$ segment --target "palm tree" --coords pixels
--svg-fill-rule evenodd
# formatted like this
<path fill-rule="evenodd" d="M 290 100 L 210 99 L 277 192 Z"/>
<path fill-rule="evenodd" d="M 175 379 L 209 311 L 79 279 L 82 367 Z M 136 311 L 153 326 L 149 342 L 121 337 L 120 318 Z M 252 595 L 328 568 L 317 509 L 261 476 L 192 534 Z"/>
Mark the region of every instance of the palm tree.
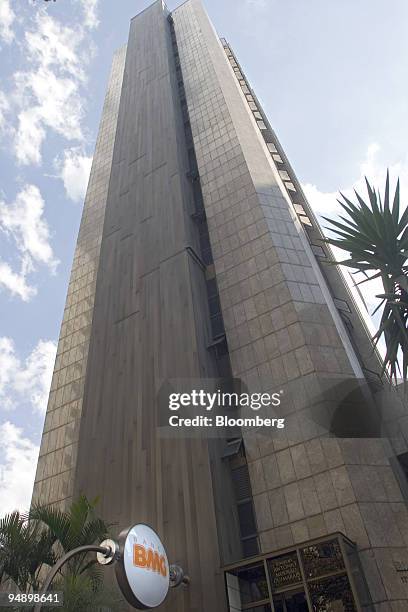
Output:
<path fill-rule="evenodd" d="M 39 574 L 44 566 L 53 566 L 57 559 L 53 547 L 57 538 L 48 530 L 44 528 L 38 523 L 28 522 L 25 516 L 16 511 L 6 516 L 0 520 L 0 583 L 11 580 L 22 592 L 39 590 Z"/>
<path fill-rule="evenodd" d="M 83 495 L 74 501 L 66 512 L 55 507 L 37 504 L 26 514 L 14 512 L 0 520 L 0 584 L 11 580 L 20 592 L 40 591 L 43 580 L 46 576 L 50 567 L 67 552 L 81 545 L 99 543 L 108 536 L 109 525 L 96 516 L 95 508 L 97 500 L 90 501 Z M 53 590 L 64 591 L 64 610 L 71 612 L 83 612 L 94 610 L 114 610 L 121 609 L 122 600 L 112 591 L 106 588 L 103 582 L 103 575 L 94 556 L 85 553 L 72 558 L 66 565 L 63 572 L 57 577 L 52 586 Z"/>
<path fill-rule="evenodd" d="M 327 238 L 327 242 L 349 253 L 349 258 L 335 263 L 349 267 L 364 274 L 365 278 L 360 283 L 379 278 L 382 282 L 384 292 L 377 296 L 381 301 L 373 313 L 384 306 L 379 327 L 373 338 L 375 346 L 383 335 L 386 350 L 383 364 L 382 375 L 388 369 L 391 379 L 396 382 L 398 372 L 407 382 L 408 366 L 408 267 L 406 263 L 408 256 L 408 207 L 400 215 L 400 192 L 398 180 L 392 204 L 390 203 L 389 176 L 387 172 L 384 201 L 366 179 L 369 203 L 365 202 L 355 190 L 356 204 L 342 194 L 343 201 L 338 200 L 346 216 L 340 216 L 340 221 L 324 217 L 331 225 L 328 229 L 333 232 L 335 238 Z"/>
<path fill-rule="evenodd" d="M 27 517 L 29 521 L 46 526 L 54 537 L 60 552 L 59 557 L 71 550 L 82 545 L 98 543 L 108 537 L 109 528 L 112 527 L 96 516 L 95 508 L 98 500 L 89 501 L 83 494 L 78 499 L 74 501 L 66 512 L 55 507 L 38 504 L 32 507 Z M 80 574 L 97 563 L 94 557 L 90 562 L 88 552 L 72 558 L 68 563 L 69 573 L 73 575 Z"/>

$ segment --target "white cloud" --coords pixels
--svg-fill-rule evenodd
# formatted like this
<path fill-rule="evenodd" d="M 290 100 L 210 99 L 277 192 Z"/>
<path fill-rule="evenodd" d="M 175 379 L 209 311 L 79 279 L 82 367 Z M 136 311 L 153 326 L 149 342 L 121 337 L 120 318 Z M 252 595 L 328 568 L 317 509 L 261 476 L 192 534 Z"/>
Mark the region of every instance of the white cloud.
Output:
<path fill-rule="evenodd" d="M 368 146 L 365 158 L 360 165 L 358 174 L 352 185 L 344 186 L 346 185 L 339 186 L 338 191 L 332 192 L 323 192 L 319 190 L 317 186 L 309 183 L 303 185 L 303 189 L 308 200 L 317 214 L 322 216 L 329 216 L 341 213 L 341 208 L 336 199 L 340 199 L 340 192 L 348 197 L 355 200 L 354 189 L 364 198 L 366 193 L 365 176 L 368 178 L 369 182 L 377 188 L 383 193 L 384 189 L 387 167 L 379 158 L 381 148 L 378 143 L 373 143 Z M 408 155 L 406 159 L 388 165 L 391 180 L 396 181 L 398 176 L 400 179 L 401 187 L 404 193 L 408 193 Z"/>
<path fill-rule="evenodd" d="M 6 129 L 7 124 L 6 117 L 7 114 L 10 108 L 10 106 L 6 96 L 4 92 L 0 91 L 0 134 L 4 132 Z"/>
<path fill-rule="evenodd" d="M 80 27 L 72 28 L 68 26 L 63 26 L 56 20 L 46 13 L 42 12 L 37 16 L 35 23 L 35 29 L 25 34 L 26 47 L 30 52 L 30 61 L 44 69 L 53 67 L 82 80 L 85 79 L 83 64 L 83 60 L 78 52 L 79 47 L 83 40 L 83 33 Z"/>
<path fill-rule="evenodd" d="M 18 403 L 29 402 L 36 413 L 45 413 L 53 369 L 56 351 L 56 344 L 51 341 L 40 340 L 24 362 L 20 359 L 16 353 L 14 342 L 9 338 L 0 336 L 0 406 L 8 410 L 14 408 Z"/>
<path fill-rule="evenodd" d="M 56 160 L 56 166 L 63 181 L 65 190 L 68 197 L 75 202 L 80 202 L 84 199 L 89 178 L 92 162 L 92 157 L 87 157 L 79 148 L 73 148 L 64 151 L 64 155 L 63 160 L 59 159 Z"/>
<path fill-rule="evenodd" d="M 35 410 L 41 413 L 45 413 L 54 364 L 56 351 L 56 344 L 51 341 L 46 341 L 40 340 L 32 352 L 26 360 L 24 367 L 20 367 L 15 373 L 12 383 L 12 387 L 16 394 L 22 397 L 29 397 L 31 403 Z"/>
<path fill-rule="evenodd" d="M 47 399 L 51 381 L 56 351 L 56 343 L 49 341 L 40 340 L 32 351 L 23 362 L 16 353 L 14 342 L 9 338 L 0 336 L 0 407 L 9 411 L 18 406 L 29 402 L 34 412 L 44 414 L 46 409 Z M 10 421 L 0 423 L 0 516 L 17 509 L 26 510 L 29 505 L 38 457 L 38 447 L 24 435 L 22 430 Z"/>
<path fill-rule="evenodd" d="M 12 340 L 6 337 L 0 337 L 0 396 L 3 406 L 9 407 L 11 404 L 11 400 L 9 397 L 5 397 L 6 390 L 10 382 L 11 373 L 19 367 L 19 363 L 15 355 L 14 346 Z"/>
<path fill-rule="evenodd" d="M 0 229 L 13 238 L 22 256 L 26 258 L 26 272 L 30 261 L 45 264 L 54 272 L 59 262 L 55 257 L 50 242 L 50 231 L 47 222 L 44 217 L 44 202 L 38 188 L 33 185 L 26 185 L 18 194 L 14 202 L 10 204 L 0 201 Z"/>
<path fill-rule="evenodd" d="M 14 12 L 11 7 L 10 0 L 0 0 L 0 40 L 1 40 L 8 44 L 12 42 L 14 35 L 12 28 L 13 23 L 15 18 Z"/>
<path fill-rule="evenodd" d="M 77 23 L 75 27 L 64 26 L 47 14 L 41 11 L 34 20 L 34 28 L 26 32 L 23 47 L 25 57 L 29 59 L 30 66 L 29 70 L 19 71 L 14 74 L 15 87 L 13 98 L 17 111 L 18 122 L 14 143 L 14 151 L 19 162 L 23 164 L 40 164 L 42 159 L 41 151 L 48 127 L 68 140 L 83 141 L 82 122 L 84 114 L 84 99 L 82 89 L 86 81 L 86 67 L 93 54 L 92 42 L 87 38 L 85 26 Z M 96 9 L 96 3 L 91 1 L 90 5 Z M 95 14 L 91 9 L 89 19 Z"/>
<path fill-rule="evenodd" d="M 0 289 L 2 287 L 8 290 L 12 295 L 20 297 L 23 301 L 28 302 L 31 298 L 35 296 L 37 292 L 36 288 L 29 285 L 26 278 L 27 272 L 23 263 L 21 272 L 19 273 L 13 271 L 10 265 L 0 259 Z"/>
<path fill-rule="evenodd" d="M 100 0 L 78 0 L 82 6 L 85 18 L 84 25 L 89 28 L 92 29 L 96 28 L 99 24 L 97 13 L 98 5 Z"/>
<path fill-rule="evenodd" d="M 6 421 L 0 425 L 0 451 L 2 458 L 2 462 L 0 465 L 0 517 L 15 510 L 24 511 L 28 509 L 30 503 L 38 456 L 38 447 L 30 440 L 23 435 L 23 430 L 10 422 Z"/>
<path fill-rule="evenodd" d="M 267 0 L 245 0 L 246 4 L 249 5 L 250 8 L 266 8 L 267 4 Z"/>
<path fill-rule="evenodd" d="M 40 164 L 41 160 L 41 146 L 46 134 L 41 122 L 41 118 L 36 108 L 21 111 L 18 116 L 19 123 L 15 138 L 14 148 L 18 161 L 23 164 Z"/>
<path fill-rule="evenodd" d="M 81 122 L 83 115 L 83 103 L 78 91 L 78 83 L 75 79 L 58 77 L 50 68 L 41 68 L 35 72 L 27 73 L 16 73 L 15 79 L 21 100 L 28 95 L 30 101 L 30 108 L 24 108 L 18 114 L 18 125 L 15 140 L 15 151 L 18 161 L 23 164 L 41 164 L 41 147 L 46 135 L 46 127 L 50 128 L 68 140 L 82 140 L 83 136 L 81 126 Z"/>

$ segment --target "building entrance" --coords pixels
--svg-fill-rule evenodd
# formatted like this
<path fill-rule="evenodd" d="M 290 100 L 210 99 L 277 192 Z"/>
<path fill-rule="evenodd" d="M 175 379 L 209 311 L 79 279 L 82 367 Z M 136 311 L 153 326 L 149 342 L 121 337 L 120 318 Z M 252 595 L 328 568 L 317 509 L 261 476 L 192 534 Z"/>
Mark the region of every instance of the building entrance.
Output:
<path fill-rule="evenodd" d="M 283 593 L 274 597 L 274 606 L 275 612 L 309 612 L 306 596 L 304 590 L 300 591 L 290 592 Z"/>
<path fill-rule="evenodd" d="M 306 542 L 293 548 L 259 556 L 240 564 L 225 568 L 226 587 L 230 612 L 361 612 L 370 609 L 365 583 L 359 564 L 355 547 L 343 534 L 338 533 L 326 538 Z"/>

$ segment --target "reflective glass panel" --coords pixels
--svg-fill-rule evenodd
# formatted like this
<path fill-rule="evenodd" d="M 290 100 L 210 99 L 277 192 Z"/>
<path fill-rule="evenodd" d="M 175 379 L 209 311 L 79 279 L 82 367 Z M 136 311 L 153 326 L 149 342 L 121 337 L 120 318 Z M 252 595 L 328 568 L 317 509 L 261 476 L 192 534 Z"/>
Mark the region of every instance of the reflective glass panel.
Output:
<path fill-rule="evenodd" d="M 356 612 L 356 609 L 349 582 L 346 575 L 341 575 L 310 582 L 308 586 L 312 604 L 313 612 Z"/>
<path fill-rule="evenodd" d="M 337 540 L 332 540 L 332 541 L 320 543 L 305 547 L 301 551 L 302 559 L 305 571 L 306 579 L 315 578 L 326 574 L 344 569 L 345 567 L 341 551 L 340 546 Z"/>
<path fill-rule="evenodd" d="M 273 589 L 280 589 L 280 588 L 296 584 L 302 581 L 301 573 L 296 552 L 286 554 L 275 558 L 268 561 L 268 568 L 271 582 Z"/>
<path fill-rule="evenodd" d="M 275 612 L 309 612 L 309 610 L 305 594 L 303 590 L 299 592 L 293 592 L 283 593 L 273 598 L 274 604 Z"/>
<path fill-rule="evenodd" d="M 236 570 L 227 574 L 227 584 L 229 595 L 229 599 L 230 605 L 234 604 L 239 611 L 242 605 L 264 600 L 269 598 L 269 593 L 263 564 L 257 564 L 257 565 Z"/>

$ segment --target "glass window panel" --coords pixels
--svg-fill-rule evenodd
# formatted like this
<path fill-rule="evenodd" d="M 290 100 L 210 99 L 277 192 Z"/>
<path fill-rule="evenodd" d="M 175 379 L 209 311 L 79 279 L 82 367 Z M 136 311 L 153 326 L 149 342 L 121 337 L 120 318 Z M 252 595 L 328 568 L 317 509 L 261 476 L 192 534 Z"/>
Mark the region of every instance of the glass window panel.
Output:
<path fill-rule="evenodd" d="M 257 555 L 259 552 L 258 541 L 257 537 L 253 537 L 243 540 L 242 543 L 243 551 L 243 555 L 245 558 Z"/>
<path fill-rule="evenodd" d="M 273 152 L 277 152 L 276 146 L 272 143 L 268 142 L 267 144 L 266 142 L 269 151 L 273 153 Z"/>
<path fill-rule="evenodd" d="M 225 330 L 223 322 L 222 314 L 221 313 L 217 315 L 212 317 L 211 318 L 211 329 L 213 337 L 215 338 L 225 333 Z"/>
<path fill-rule="evenodd" d="M 218 290 L 216 280 L 215 278 L 211 279 L 208 279 L 207 282 L 207 292 L 209 297 L 212 297 L 218 294 Z"/>
<path fill-rule="evenodd" d="M 341 575 L 310 582 L 308 586 L 311 599 L 313 612 L 357 612 L 352 593 L 349 581 L 346 575 Z"/>
<path fill-rule="evenodd" d="M 215 296 L 210 298 L 209 299 L 209 305 L 210 315 L 214 315 L 218 314 L 221 310 L 220 300 L 218 295 Z"/>
<path fill-rule="evenodd" d="M 277 589 L 302 582 L 302 576 L 298 561 L 297 552 L 293 552 L 268 560 L 268 568 L 271 582 L 273 589 Z"/>
<path fill-rule="evenodd" d="M 238 501 L 246 499 L 251 497 L 251 487 L 248 466 L 245 464 L 232 470 L 232 478 L 235 496 Z"/>
<path fill-rule="evenodd" d="M 319 245 L 313 245 L 312 243 L 311 247 L 314 254 L 319 257 L 326 258 L 326 254 L 323 248 Z"/>
<path fill-rule="evenodd" d="M 288 174 L 285 170 L 280 170 L 279 173 L 281 177 L 284 181 L 286 181 L 290 180 L 290 178 Z"/>
<path fill-rule="evenodd" d="M 333 300 L 335 305 L 338 309 L 343 310 L 349 313 L 351 313 L 351 310 L 348 303 L 344 300 L 339 298 L 334 297 Z"/>
<path fill-rule="evenodd" d="M 353 579 L 358 595 L 360 602 L 363 607 L 370 605 L 371 601 L 367 585 L 363 574 L 361 570 L 360 563 L 358 558 L 358 554 L 356 548 L 348 543 L 349 542 L 343 540 L 347 557 L 351 568 L 351 578 Z"/>
<path fill-rule="evenodd" d="M 307 602 L 306 596 L 304 591 L 284 593 L 278 596 L 273 597 L 275 612 L 309 612 L 309 608 Z"/>
<path fill-rule="evenodd" d="M 212 255 L 211 248 L 206 248 L 208 249 L 203 249 L 201 254 L 203 263 L 206 265 L 209 265 L 213 263 L 213 259 Z"/>
<path fill-rule="evenodd" d="M 244 538 L 256 534 L 256 530 L 257 532 L 255 521 L 252 500 L 238 504 L 238 515 L 240 527 L 241 535 Z"/>
<path fill-rule="evenodd" d="M 318 544 L 311 545 L 301 549 L 301 554 L 305 572 L 306 579 L 314 578 L 333 572 L 343 570 L 345 567 L 339 543 L 336 539 Z"/>
<path fill-rule="evenodd" d="M 241 605 L 269 599 L 269 592 L 263 563 L 235 570 L 227 574 L 227 583 L 229 594 L 229 603 L 235 605 L 238 610 L 241 609 Z"/>
<path fill-rule="evenodd" d="M 312 224 L 309 218 L 305 215 L 299 215 L 299 219 L 303 225 L 308 225 L 306 226 L 312 227 Z"/>
<path fill-rule="evenodd" d="M 262 130 L 266 130 L 267 128 L 264 122 L 262 121 L 257 121 L 258 127 Z"/>

